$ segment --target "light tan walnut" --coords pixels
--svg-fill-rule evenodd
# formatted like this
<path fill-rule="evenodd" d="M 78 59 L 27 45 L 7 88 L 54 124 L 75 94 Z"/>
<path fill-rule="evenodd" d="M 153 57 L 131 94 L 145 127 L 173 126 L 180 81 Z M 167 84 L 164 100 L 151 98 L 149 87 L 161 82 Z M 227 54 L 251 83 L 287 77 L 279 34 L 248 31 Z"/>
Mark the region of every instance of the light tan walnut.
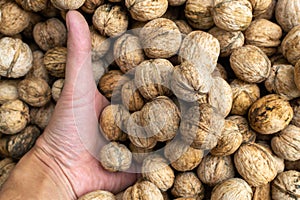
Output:
<path fill-rule="evenodd" d="M 164 200 L 162 193 L 158 187 L 156 185 L 149 181 L 142 181 L 134 184 L 133 186 L 126 189 L 123 195 L 123 200 Z"/>
<path fill-rule="evenodd" d="M 111 40 L 108 38 L 99 34 L 95 29 L 96 28 L 92 27 L 90 29 L 91 38 L 92 48 L 92 61 L 97 61 L 101 59 L 107 52 L 109 49 L 111 44 Z"/>
<path fill-rule="evenodd" d="M 97 8 L 98 7 L 103 4 L 104 4 L 104 0 L 85 0 L 85 1 L 82 7 L 81 8 L 83 11 L 89 14 L 93 14 Z"/>
<path fill-rule="evenodd" d="M 50 0 L 53 5 L 57 8 L 61 10 L 68 10 L 77 9 L 81 7 L 85 2 L 85 0 Z"/>
<path fill-rule="evenodd" d="M 251 127 L 256 131 L 262 134 L 272 134 L 282 130 L 288 126 L 293 117 L 293 110 L 288 101 L 284 97 L 274 94 L 270 94 L 265 96 L 264 96 L 252 104 L 249 110 L 248 115 L 248 119 Z"/>
<path fill-rule="evenodd" d="M 14 168 L 16 164 L 11 158 L 5 158 L 0 161 L 0 189 L 4 183 L 5 183 L 8 178 L 10 174 Z"/>
<path fill-rule="evenodd" d="M 126 109 L 127 109 L 131 112 L 137 111 L 140 110 L 144 106 L 145 102 L 142 96 L 136 86 L 133 80 L 127 82 L 123 85 L 121 93 L 122 97 L 122 102 Z"/>
<path fill-rule="evenodd" d="M 52 86 L 51 91 L 52 98 L 53 98 L 56 103 L 60 97 L 64 84 L 65 79 L 64 81 L 64 79 L 59 79 L 55 81 Z"/>
<path fill-rule="evenodd" d="M 300 58 L 300 48 L 299 44 L 300 40 L 299 36 L 300 32 L 300 25 L 298 25 L 291 29 L 288 33 L 284 38 L 281 43 L 282 53 L 285 57 L 291 64 L 295 65 Z"/>
<path fill-rule="evenodd" d="M 65 74 L 66 63 L 67 57 L 67 48 L 65 47 L 55 47 L 51 49 L 50 49 L 45 53 L 44 58 L 44 63 L 45 67 L 49 73 L 51 75 L 58 78 L 64 78 Z"/>
<path fill-rule="evenodd" d="M 293 1 L 285 0 L 277 0 L 275 14 L 276 19 L 278 24 L 282 27 L 285 32 L 289 32 L 292 28 L 298 25 L 300 25 L 300 13 L 299 15 L 300 2 L 297 0 Z"/>
<path fill-rule="evenodd" d="M 291 124 L 296 125 L 294 126 L 300 127 L 300 99 L 298 99 L 300 98 L 296 99 L 292 101 L 291 100 L 291 105 L 293 109 L 293 114 L 294 112 L 293 118 L 291 122 Z"/>
<path fill-rule="evenodd" d="M 261 14 L 266 12 L 269 7 L 272 3 L 272 0 L 250 0 L 250 1 L 252 5 L 253 11 L 253 15 L 254 17 Z"/>
<path fill-rule="evenodd" d="M 44 130 L 47 126 L 49 122 L 54 111 L 54 109 L 55 105 L 51 102 L 46 105 L 42 107 L 38 108 L 31 108 L 30 113 L 31 124 L 33 124 L 37 125 L 40 129 Z"/>
<path fill-rule="evenodd" d="M 220 77 L 224 79 L 225 80 L 229 79 L 228 78 L 228 75 L 226 70 L 222 65 L 218 63 L 215 69 L 212 73 L 212 75 L 211 73 L 212 77 Z"/>
<path fill-rule="evenodd" d="M 29 109 L 27 105 L 20 100 L 16 99 L 18 100 L 15 100 L 9 101 L 3 104 L 0 108 L 0 132 L 4 134 L 15 134 L 23 130 L 29 122 L 30 120 Z"/>
<path fill-rule="evenodd" d="M 130 151 L 132 152 L 132 156 L 134 161 L 139 164 L 142 164 L 145 158 L 150 155 L 153 151 L 153 149 L 141 148 L 136 146 L 132 143 L 130 143 L 129 146 Z"/>
<path fill-rule="evenodd" d="M 268 183 L 262 186 L 256 187 L 253 190 L 253 199 L 251 200 L 271 200 L 271 188 L 270 183 Z"/>
<path fill-rule="evenodd" d="M 23 9 L 29 11 L 37 12 L 41 11 L 47 7 L 48 0 L 16 0 L 16 4 L 17 3 L 21 6 L 22 6 Z"/>
<path fill-rule="evenodd" d="M 174 21 L 182 35 L 184 37 L 189 34 L 189 33 L 193 31 L 189 24 L 185 21 L 183 20 L 174 20 Z"/>
<path fill-rule="evenodd" d="M 84 196 L 79 197 L 79 199 L 77 200 L 114 200 L 116 199 L 114 195 L 110 192 L 102 190 L 95 190 L 97 191 L 93 191 L 83 195 Z"/>
<path fill-rule="evenodd" d="M 13 80 L 0 80 L 0 104 L 3 104 L 9 101 L 18 99 L 18 93 L 17 86 L 19 81 Z"/>
<path fill-rule="evenodd" d="M 199 178 L 203 183 L 208 185 L 210 186 L 214 186 L 220 183 L 221 182 L 231 178 L 234 178 L 235 174 L 235 170 L 233 162 L 230 156 L 220 156 L 206 155 L 201 162 L 198 168 L 197 169 L 197 174 Z"/>
<path fill-rule="evenodd" d="M 269 20 L 273 18 L 275 12 L 275 8 L 277 3 L 277 0 L 272 0 L 272 2 L 266 10 L 266 11 L 262 13 L 255 16 L 255 19 L 265 19 Z"/>

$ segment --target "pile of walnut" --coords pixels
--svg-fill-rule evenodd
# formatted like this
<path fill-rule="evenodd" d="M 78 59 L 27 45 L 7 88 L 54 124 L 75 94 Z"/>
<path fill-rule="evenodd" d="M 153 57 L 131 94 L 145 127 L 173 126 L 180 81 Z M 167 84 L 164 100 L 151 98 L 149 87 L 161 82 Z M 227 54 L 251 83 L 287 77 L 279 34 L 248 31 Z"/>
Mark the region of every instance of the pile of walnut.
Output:
<path fill-rule="evenodd" d="M 64 15 L 68 9 L 78 9 L 89 22 L 92 41 L 92 57 L 95 82 L 102 94 L 112 102 L 104 109 L 99 121 L 101 132 L 108 141 L 99 154 L 100 161 L 104 168 L 110 171 L 125 171 L 137 163 L 141 165 L 142 178 L 120 194 L 114 195 L 106 191 L 95 191 L 79 198 L 80 200 L 147 199 L 161 200 L 170 199 L 200 200 L 204 199 L 221 200 L 279 200 L 300 199 L 300 26 L 300 0 L 114 0 L 0 0 L 0 155 L 0 186 L 5 181 L 18 160 L 31 148 L 48 123 L 64 84 L 67 34 Z"/>

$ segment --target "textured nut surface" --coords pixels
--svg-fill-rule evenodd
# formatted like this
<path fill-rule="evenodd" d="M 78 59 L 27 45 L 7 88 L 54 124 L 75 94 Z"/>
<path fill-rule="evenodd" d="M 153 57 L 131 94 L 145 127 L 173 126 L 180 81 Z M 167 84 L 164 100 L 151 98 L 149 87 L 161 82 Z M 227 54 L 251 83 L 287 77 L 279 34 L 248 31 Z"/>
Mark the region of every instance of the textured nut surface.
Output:
<path fill-rule="evenodd" d="M 299 171 L 291 170 L 289 171 L 287 171 L 280 173 L 272 183 L 272 199 L 275 200 L 281 200 L 283 199 L 288 200 L 299 199 L 300 197 L 300 190 L 299 186 L 300 182 L 300 173 Z"/>
<path fill-rule="evenodd" d="M 230 57 L 230 65 L 236 76 L 240 79 L 247 82 L 252 83 L 259 83 L 265 80 L 269 76 L 271 69 L 271 63 L 269 59 L 265 53 L 262 50 L 255 46 L 251 45 L 245 45 L 245 46 L 235 49 L 232 53 Z"/>
<path fill-rule="evenodd" d="M 129 146 L 130 150 L 132 153 L 133 160 L 139 164 L 143 164 L 142 163 L 146 157 L 150 155 L 153 151 L 153 149 L 141 148 L 136 146 L 132 143 L 130 143 Z"/>
<path fill-rule="evenodd" d="M 65 47 L 55 47 L 51 49 L 50 49 L 45 53 L 44 60 L 44 64 L 46 69 L 48 70 L 49 74 L 55 77 L 62 78 L 65 76 L 65 72 L 67 56 L 67 48 Z"/>
<path fill-rule="evenodd" d="M 141 109 L 144 106 L 145 102 L 142 96 L 139 91 L 135 85 L 134 80 L 133 80 L 126 82 L 123 86 L 121 91 L 122 101 L 122 102 L 126 109 L 127 109 L 131 112 L 137 111 Z"/>
<path fill-rule="evenodd" d="M 218 77 L 216 76 L 223 78 L 225 80 L 229 79 L 228 78 L 228 74 L 226 70 L 222 65 L 218 63 L 215 69 L 212 73 L 212 75 L 211 73 L 212 77 Z"/>
<path fill-rule="evenodd" d="M 256 131 L 262 134 L 272 134 L 282 130 L 289 124 L 293 117 L 293 110 L 289 103 L 285 98 L 275 94 L 270 94 L 265 96 L 264 96 L 252 104 L 249 110 L 248 115 L 249 122 L 251 127 Z"/>
<path fill-rule="evenodd" d="M 12 80 L 0 80 L 0 104 L 5 104 L 3 103 L 7 102 L 11 100 L 15 100 L 18 99 L 18 91 L 17 89 L 18 81 Z"/>
<path fill-rule="evenodd" d="M 11 158 L 5 158 L 0 161 L 0 189 L 4 183 L 5 183 L 8 178 L 10 174 L 14 168 L 16 164 Z"/>
<path fill-rule="evenodd" d="M 253 195 L 253 199 L 251 200 L 271 200 L 271 190 L 270 183 L 266 184 L 262 186 L 254 188 Z"/>
<path fill-rule="evenodd" d="M 142 1 L 136 0 L 125 0 L 125 4 L 128 9 L 130 13 L 132 18 L 138 21 L 148 21 L 157 18 L 161 17 L 167 10 L 168 6 L 168 0 L 160 0 L 156 1 L 150 0 L 140 0 Z"/>
<path fill-rule="evenodd" d="M 93 191 L 86 194 L 80 197 L 78 200 L 114 200 L 116 199 L 114 195 L 110 192 L 102 190 L 95 190 L 97 191 Z"/>
<path fill-rule="evenodd" d="M 183 38 L 186 34 L 187 36 L 191 31 L 192 33 L 192 28 L 190 26 L 186 21 L 182 20 L 174 20 L 174 21 L 182 35 L 183 35 Z"/>
<path fill-rule="evenodd" d="M 263 13 L 266 12 L 270 5 L 271 5 L 272 1 L 273 0 L 250 0 L 250 1 L 252 5 L 253 11 L 253 15 L 254 17 Z"/>
<path fill-rule="evenodd" d="M 44 22 L 40 22 L 35 25 L 33 31 L 33 36 L 35 41 L 40 48 L 45 51 L 58 46 L 64 46 L 66 43 L 67 35 L 67 31 L 65 26 L 59 19 L 55 18 L 50 18 Z"/>
<path fill-rule="evenodd" d="M 246 144 L 242 144 L 236 152 L 234 156 L 234 160 L 235 166 L 238 172 L 251 186 L 258 187 L 266 184 L 271 181 L 276 177 L 277 173 L 277 165 L 276 161 L 271 153 L 271 151 L 264 146 L 260 144 L 252 143 L 248 143 Z"/>
<path fill-rule="evenodd" d="M 123 200 L 154 200 L 152 199 L 159 200 L 164 200 L 161 191 L 157 187 L 156 185 L 149 181 L 140 181 L 142 182 L 138 182 L 131 187 L 128 188 L 125 192 L 123 196 Z"/>
<path fill-rule="evenodd" d="M 52 98 L 56 101 L 54 102 L 57 102 L 60 96 L 64 85 L 64 81 L 66 80 L 63 79 L 59 79 L 55 81 L 52 86 L 51 91 Z"/>
<path fill-rule="evenodd" d="M 40 108 L 31 108 L 30 111 L 30 115 L 31 123 L 37 125 L 39 128 L 44 129 L 45 129 L 49 122 L 51 118 L 52 114 L 54 110 L 55 105 L 51 102 L 46 105 Z"/>
<path fill-rule="evenodd" d="M 300 48 L 299 44 L 300 40 L 299 36 L 300 32 L 300 25 L 298 25 L 291 29 L 288 33 L 284 38 L 281 44 L 282 52 L 282 53 L 285 57 L 291 64 L 295 65 L 296 63 L 300 58 Z"/>
<path fill-rule="evenodd" d="M 105 37 L 100 34 L 92 27 L 93 28 L 90 28 L 91 39 L 92 47 L 92 61 L 97 61 L 101 59 L 107 52 L 109 49 L 111 44 L 111 40 L 110 39 Z"/>
<path fill-rule="evenodd" d="M 0 39 L 0 75 L 3 76 L 10 78 L 18 78 L 24 76 L 31 68 L 33 59 L 32 52 L 27 44 L 23 42 L 19 39 L 15 39 L 10 37 L 4 37 Z"/>
<path fill-rule="evenodd" d="M 275 10 L 276 4 L 277 4 L 277 0 L 272 0 L 271 4 L 269 6 L 266 10 L 266 11 L 262 13 L 255 16 L 255 19 L 265 19 L 269 20 L 273 18 Z"/>
<path fill-rule="evenodd" d="M 81 8 L 83 11 L 89 14 L 90 14 L 94 13 L 97 8 L 98 7 L 104 3 L 104 0 L 85 0 L 85 1 L 82 7 Z"/>
<path fill-rule="evenodd" d="M 81 7 L 85 2 L 85 0 L 50 0 L 53 5 L 57 8 L 61 10 L 68 10 L 77 9 Z"/>
<path fill-rule="evenodd" d="M 283 29 L 286 32 L 290 31 L 294 26 L 300 25 L 300 17 L 299 13 L 300 3 L 298 0 L 294 1 L 284 0 L 277 0 L 276 6 L 275 15 L 277 22 Z"/>
<path fill-rule="evenodd" d="M 238 178 L 232 178 L 221 183 L 214 187 L 213 191 L 212 192 L 211 199 L 218 200 L 238 200 L 242 199 L 247 200 L 252 200 L 252 196 L 253 194 L 251 188 L 247 183 L 247 182 L 242 179 Z"/>
<path fill-rule="evenodd" d="M 19 100 L 13 100 L 5 103 L 0 107 L 0 132 L 6 134 L 14 134 L 19 132 L 23 130 L 29 122 L 30 120 L 29 109 L 27 105 L 21 101 Z"/>
<path fill-rule="evenodd" d="M 297 77 L 300 77 L 300 60 L 295 64 L 294 69 L 294 78 L 293 76 L 294 82 L 295 84 L 299 91 L 300 89 L 300 79 Z"/>
<path fill-rule="evenodd" d="M 44 62 L 44 54 L 41 50 L 37 50 L 32 52 L 33 57 L 32 66 L 31 70 L 26 74 L 25 78 L 40 78 L 44 79 L 49 85 L 51 83 L 48 71 L 47 70 L 45 67 Z"/>
<path fill-rule="evenodd" d="M 125 145 L 115 142 L 111 142 L 102 147 L 102 148 L 99 155 L 100 161 L 103 168 L 111 172 L 122 171 L 128 170 L 131 165 L 132 161 L 132 155 L 130 151 Z"/>
<path fill-rule="evenodd" d="M 24 10 L 36 12 L 40 11 L 46 8 L 48 1 L 49 0 L 15 0 Z"/>
<path fill-rule="evenodd" d="M 296 99 L 292 101 L 291 100 L 291 105 L 293 109 L 293 114 L 294 112 L 293 117 L 291 123 L 292 124 L 298 127 L 300 127 L 300 99 L 298 99 L 300 98 Z"/>

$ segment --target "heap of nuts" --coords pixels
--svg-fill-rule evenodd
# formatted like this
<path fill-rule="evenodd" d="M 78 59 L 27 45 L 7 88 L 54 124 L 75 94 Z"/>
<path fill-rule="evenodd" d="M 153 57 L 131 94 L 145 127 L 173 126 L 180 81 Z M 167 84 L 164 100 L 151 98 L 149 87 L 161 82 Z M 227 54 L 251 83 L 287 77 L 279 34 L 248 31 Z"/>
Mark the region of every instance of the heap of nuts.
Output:
<path fill-rule="evenodd" d="M 92 68 L 98 89 L 112 103 L 103 110 L 99 120 L 99 128 L 107 143 L 100 149 L 99 160 L 104 168 L 112 172 L 122 171 L 139 172 L 143 176 L 135 184 L 118 194 L 98 190 L 82 196 L 79 200 L 104 199 L 111 200 L 115 199 L 132 200 L 144 199 L 233 200 L 270 200 L 300 199 L 300 11 L 300 0 L 139 0 L 0 0 L 0 154 L 0 186 L 4 183 L 16 163 L 33 145 L 48 123 L 64 85 L 67 50 L 66 46 L 67 36 L 65 18 L 66 10 L 77 9 L 85 16 L 90 26 L 92 54 Z M 141 166 L 139 171 L 131 171 L 134 165 Z"/>

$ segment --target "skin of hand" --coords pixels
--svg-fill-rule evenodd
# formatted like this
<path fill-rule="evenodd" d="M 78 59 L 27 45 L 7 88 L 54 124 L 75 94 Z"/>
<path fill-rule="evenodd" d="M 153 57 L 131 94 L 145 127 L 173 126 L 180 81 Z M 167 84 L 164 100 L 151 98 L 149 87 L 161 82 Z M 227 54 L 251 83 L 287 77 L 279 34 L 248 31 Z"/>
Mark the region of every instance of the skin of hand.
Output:
<path fill-rule="evenodd" d="M 99 161 L 95 158 L 103 140 L 99 139 L 101 134 L 99 133 L 98 120 L 100 113 L 109 102 L 98 91 L 93 76 L 91 61 L 91 43 L 89 27 L 83 16 L 78 11 L 68 11 L 66 18 L 66 22 L 68 30 L 68 50 L 65 81 L 64 87 L 60 98 L 57 103 L 54 113 L 44 133 L 40 136 L 32 150 L 22 158 L 12 174 L 12 176 L 4 186 L 2 193 L 10 188 L 9 184 L 13 184 L 16 174 L 26 173 L 26 170 L 31 170 L 30 165 L 38 174 L 39 170 L 38 167 L 42 168 L 46 166 L 47 169 L 41 171 L 51 175 L 51 182 L 57 182 L 57 191 L 64 187 L 64 193 L 69 195 L 68 199 L 74 199 L 88 192 L 99 189 L 111 191 L 116 193 L 124 189 L 136 181 L 137 174 L 124 172 L 112 173 L 103 169 Z M 53 190 L 54 186 L 48 188 Z M 25 176 L 24 181 L 27 181 Z"/>

